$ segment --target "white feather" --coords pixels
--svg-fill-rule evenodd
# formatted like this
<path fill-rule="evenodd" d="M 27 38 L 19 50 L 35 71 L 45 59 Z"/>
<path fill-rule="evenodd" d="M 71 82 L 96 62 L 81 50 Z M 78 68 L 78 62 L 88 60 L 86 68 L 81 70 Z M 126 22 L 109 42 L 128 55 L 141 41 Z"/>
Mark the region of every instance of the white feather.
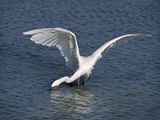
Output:
<path fill-rule="evenodd" d="M 30 41 L 31 40 L 35 42 L 35 43 L 48 46 L 48 47 L 55 46 L 59 49 L 61 53 L 64 57 L 67 65 L 71 66 L 75 64 L 79 64 L 79 50 L 75 34 L 70 31 L 63 28 L 44 28 L 42 29 L 38 29 L 29 31 L 22 33 L 25 35 L 31 35 Z"/>
<path fill-rule="evenodd" d="M 32 37 L 30 39 L 36 43 L 39 44 L 45 45 L 51 47 L 51 46 L 55 46 L 59 49 L 61 53 L 64 57 L 66 61 L 67 64 L 72 65 L 78 65 L 79 67 L 75 73 L 70 77 L 65 76 L 57 80 L 52 83 L 51 87 L 59 86 L 62 82 L 70 83 L 76 80 L 82 76 L 83 75 L 87 74 L 88 77 L 90 75 L 92 70 L 98 59 L 99 59 L 102 57 L 102 53 L 112 47 L 128 41 L 131 40 L 135 40 L 132 38 L 139 36 L 151 36 L 147 34 L 129 34 L 121 36 L 107 42 L 99 48 L 91 55 L 87 57 L 80 56 L 79 50 L 75 34 L 70 31 L 63 28 L 42 28 L 44 29 L 39 29 L 33 30 L 26 32 L 22 33 L 25 35 L 32 35 Z"/>
<path fill-rule="evenodd" d="M 131 40 L 136 40 L 132 38 L 143 36 L 152 36 L 148 34 L 125 34 L 127 35 L 123 35 L 119 37 L 113 39 L 109 41 L 104 44 L 99 48 L 92 54 L 96 59 L 97 60 L 101 58 L 102 57 L 102 53 L 110 48 L 121 44 L 121 43 L 125 43 Z"/>

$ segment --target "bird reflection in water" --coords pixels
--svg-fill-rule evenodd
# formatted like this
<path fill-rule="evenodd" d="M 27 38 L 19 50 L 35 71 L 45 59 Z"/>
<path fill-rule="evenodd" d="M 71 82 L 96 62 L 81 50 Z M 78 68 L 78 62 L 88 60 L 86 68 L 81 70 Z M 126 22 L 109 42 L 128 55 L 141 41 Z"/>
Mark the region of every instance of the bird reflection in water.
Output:
<path fill-rule="evenodd" d="M 74 87 L 73 87 L 69 90 L 65 91 L 61 90 L 63 91 L 57 90 L 51 91 L 50 100 L 51 104 L 55 106 L 54 109 L 54 111 L 56 106 L 56 112 L 61 112 L 62 114 L 73 115 L 73 116 L 79 114 L 83 114 L 90 113 L 92 112 L 92 108 L 93 98 L 94 97 L 89 88 L 86 88 L 86 86 L 76 86 Z"/>

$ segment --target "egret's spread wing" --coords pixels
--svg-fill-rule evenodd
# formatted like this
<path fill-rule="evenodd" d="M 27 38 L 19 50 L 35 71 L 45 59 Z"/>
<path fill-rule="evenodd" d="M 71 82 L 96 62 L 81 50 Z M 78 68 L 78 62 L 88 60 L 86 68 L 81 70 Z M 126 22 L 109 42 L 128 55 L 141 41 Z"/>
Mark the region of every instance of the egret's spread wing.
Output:
<path fill-rule="evenodd" d="M 35 42 L 35 43 L 48 46 L 48 47 L 55 46 L 59 49 L 61 53 L 64 57 L 67 65 L 72 66 L 74 64 L 79 64 L 79 50 L 75 34 L 70 31 L 63 28 L 45 28 L 41 29 L 38 29 L 29 31 L 22 33 L 25 35 L 31 35 L 30 41 L 31 40 Z"/>
<path fill-rule="evenodd" d="M 144 34 L 126 34 L 128 35 L 124 35 L 116 38 L 107 42 L 94 52 L 92 55 L 96 57 L 97 61 L 100 57 L 101 58 L 102 53 L 106 50 L 107 50 L 112 47 L 120 44 L 126 42 L 130 40 L 133 40 L 134 37 L 139 36 L 150 36 L 152 35 Z"/>

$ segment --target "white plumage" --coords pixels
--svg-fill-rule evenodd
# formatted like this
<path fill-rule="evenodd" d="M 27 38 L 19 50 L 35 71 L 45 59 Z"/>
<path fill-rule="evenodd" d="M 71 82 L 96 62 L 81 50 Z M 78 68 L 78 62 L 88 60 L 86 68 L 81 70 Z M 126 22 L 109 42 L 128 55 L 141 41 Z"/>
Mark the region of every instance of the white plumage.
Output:
<path fill-rule="evenodd" d="M 78 65 L 78 68 L 76 72 L 70 77 L 66 76 L 61 78 L 57 80 L 52 83 L 51 87 L 54 87 L 59 86 L 62 82 L 70 83 L 78 79 L 82 76 L 85 75 L 89 76 L 93 68 L 97 61 L 97 60 L 101 58 L 103 52 L 114 46 L 129 40 L 133 40 L 134 37 L 139 36 L 151 36 L 147 34 L 129 34 L 121 36 L 107 42 L 99 48 L 91 55 L 87 57 L 81 56 L 79 52 L 79 49 L 75 34 L 72 32 L 66 29 L 62 28 L 44 28 L 42 29 L 38 29 L 29 31 L 22 33 L 25 35 L 31 35 L 30 41 L 31 40 L 35 42 L 35 43 L 48 46 L 48 47 L 55 46 L 59 49 L 61 53 L 64 57 L 67 65 L 71 66 L 72 67 L 74 65 Z"/>

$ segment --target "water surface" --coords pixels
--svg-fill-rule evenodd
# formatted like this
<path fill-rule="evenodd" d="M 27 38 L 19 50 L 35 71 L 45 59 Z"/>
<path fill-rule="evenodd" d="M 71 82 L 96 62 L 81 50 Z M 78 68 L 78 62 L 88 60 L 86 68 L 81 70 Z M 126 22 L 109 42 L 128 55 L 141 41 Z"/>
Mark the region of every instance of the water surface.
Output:
<path fill-rule="evenodd" d="M 61 120 L 63 119 L 68 120 L 136 120 L 158 120 L 160 116 L 160 59 L 159 55 L 160 51 L 159 33 L 160 29 L 160 2 L 157 0 L 107 0 L 100 0 L 96 1 L 90 0 L 87 1 L 83 0 L 51 0 L 53 1 L 39 0 L 35 1 L 31 0 L 6 0 L 0 2 L 0 119 L 5 120 Z M 50 48 L 34 44 L 28 37 L 22 35 L 22 32 L 33 29 L 45 27 L 63 27 L 73 31 L 77 35 L 80 51 L 84 55 L 89 55 L 100 46 L 112 38 L 129 33 L 145 33 L 152 34 L 152 37 L 144 37 L 120 46 L 110 49 L 97 64 L 90 78 L 86 81 L 85 86 L 76 86 L 72 87 L 65 85 L 60 86 L 57 90 L 51 91 L 48 89 L 53 81 L 65 75 L 71 74 L 69 70 L 65 67 L 64 59 L 56 48 Z"/>

